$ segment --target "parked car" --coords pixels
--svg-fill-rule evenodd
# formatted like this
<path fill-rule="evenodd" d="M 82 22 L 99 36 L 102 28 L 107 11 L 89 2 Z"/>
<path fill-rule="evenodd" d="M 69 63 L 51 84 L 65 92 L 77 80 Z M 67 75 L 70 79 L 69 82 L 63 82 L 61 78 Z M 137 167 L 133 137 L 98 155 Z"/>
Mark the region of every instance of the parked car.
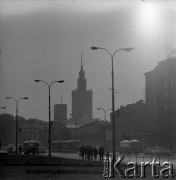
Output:
<path fill-rule="evenodd" d="M 7 153 L 15 153 L 16 151 L 16 146 L 13 144 L 9 144 L 7 148 Z"/>
<path fill-rule="evenodd" d="M 29 140 L 31 141 L 25 141 L 23 144 L 23 150 L 24 154 L 30 154 L 30 153 L 34 154 L 38 154 L 39 153 L 39 149 L 40 143 L 39 142 L 34 140 Z"/>

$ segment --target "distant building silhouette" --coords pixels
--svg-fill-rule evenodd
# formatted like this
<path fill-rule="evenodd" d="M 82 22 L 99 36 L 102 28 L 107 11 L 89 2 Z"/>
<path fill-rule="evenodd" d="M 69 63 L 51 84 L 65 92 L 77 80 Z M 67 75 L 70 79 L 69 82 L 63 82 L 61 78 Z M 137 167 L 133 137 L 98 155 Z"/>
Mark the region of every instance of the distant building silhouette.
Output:
<path fill-rule="evenodd" d="M 15 124 L 16 126 L 15 122 L 15 118 L 12 115 L 8 114 L 1 114 L 0 117 L 0 136 L 1 146 L 6 146 L 11 143 L 14 143 L 15 145 Z"/>
<path fill-rule="evenodd" d="M 55 104 L 54 107 L 54 121 L 57 122 L 63 123 L 66 124 L 67 116 L 67 104 Z"/>
<path fill-rule="evenodd" d="M 82 117 L 79 117 L 78 125 L 79 124 L 87 124 L 93 121 L 92 118 L 92 90 L 87 90 L 86 85 L 85 70 L 84 72 L 82 61 L 82 53 L 81 56 L 81 68 L 79 72 L 79 77 L 77 81 L 77 89 L 73 90 L 72 93 L 72 114 L 74 119 L 74 115 L 77 116 L 82 115 Z"/>
<path fill-rule="evenodd" d="M 160 146 L 171 149 L 175 149 L 176 147 L 175 139 L 176 137 L 176 57 L 174 56 L 168 56 L 166 60 L 160 61 L 156 67 L 152 71 L 145 73 L 146 85 L 146 108 L 148 132 L 148 142 L 149 146 Z"/>

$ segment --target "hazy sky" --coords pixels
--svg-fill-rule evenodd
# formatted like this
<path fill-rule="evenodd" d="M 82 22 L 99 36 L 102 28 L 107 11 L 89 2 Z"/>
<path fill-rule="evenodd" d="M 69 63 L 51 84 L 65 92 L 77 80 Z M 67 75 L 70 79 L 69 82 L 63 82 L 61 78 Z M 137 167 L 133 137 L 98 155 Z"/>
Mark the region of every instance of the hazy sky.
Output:
<path fill-rule="evenodd" d="M 165 53 L 165 44 L 172 44 L 175 49 L 176 45 L 176 1 L 162 0 L 150 0 L 142 1 L 138 0 L 90 1 L 79 1 L 74 0 L 70 1 L 0 1 L 0 47 L 1 51 L 0 62 L 0 106 L 7 106 L 6 110 L 0 110 L 1 111 L 15 115 L 15 105 L 14 101 L 5 99 L 6 96 L 17 98 L 28 96 L 29 100 L 20 101 L 19 106 L 19 115 L 29 118 L 38 118 L 48 121 L 48 89 L 45 84 L 33 82 L 37 79 L 45 80 L 49 83 L 56 80 L 65 80 L 64 84 L 54 84 L 51 89 L 51 106 L 60 102 L 60 95 L 62 90 L 63 98 L 63 103 L 68 104 L 68 116 L 71 112 L 71 91 L 77 87 L 77 81 L 81 60 L 81 50 L 83 54 L 83 64 L 87 81 L 87 88 L 93 90 L 93 118 L 103 118 L 103 112 L 97 111 L 97 107 L 107 109 L 111 108 L 111 92 L 109 89 L 111 86 L 111 60 L 109 55 L 105 51 L 101 50 L 94 51 L 90 49 L 91 45 L 106 48 L 113 53 L 115 51 L 120 48 L 129 47 L 133 46 L 135 50 L 131 52 L 127 52 L 121 51 L 115 55 L 114 62 L 115 84 L 115 88 L 119 93 L 115 94 L 116 108 L 120 106 L 135 102 L 145 97 L 145 78 L 144 73 L 150 71 L 156 66 L 158 62 L 166 58 Z"/>

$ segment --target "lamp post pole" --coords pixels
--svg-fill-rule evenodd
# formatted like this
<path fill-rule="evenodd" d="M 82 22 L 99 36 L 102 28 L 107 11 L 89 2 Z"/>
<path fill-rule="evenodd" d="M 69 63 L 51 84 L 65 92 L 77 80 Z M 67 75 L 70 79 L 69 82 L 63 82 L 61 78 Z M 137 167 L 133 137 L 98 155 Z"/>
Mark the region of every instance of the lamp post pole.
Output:
<path fill-rule="evenodd" d="M 96 50 L 101 49 L 107 51 L 111 58 L 111 64 L 112 68 L 111 72 L 112 80 L 112 143 L 113 157 L 112 162 L 114 165 L 116 156 L 115 143 L 115 107 L 114 103 L 115 105 L 114 92 L 114 71 L 113 62 L 115 54 L 119 51 L 123 50 L 128 52 L 129 51 L 133 50 L 135 48 L 131 47 L 127 48 L 122 48 L 117 50 L 112 54 L 111 55 L 110 51 L 104 48 L 98 47 L 91 47 L 92 50 Z M 112 175 L 113 179 L 115 177 L 114 174 L 114 168 L 112 168 Z"/>
<path fill-rule="evenodd" d="M 78 140 L 78 136 L 77 129 L 77 117 L 78 119 L 77 115 L 75 118 L 76 122 L 75 121 L 76 129 L 76 140 Z"/>
<path fill-rule="evenodd" d="M 50 108 L 51 104 L 50 106 L 51 99 L 50 94 L 51 89 L 50 91 L 52 84 L 57 83 L 63 83 L 64 81 L 65 80 L 55 81 L 54 81 L 51 83 L 50 84 L 45 81 L 41 80 L 35 80 L 35 82 L 41 82 L 45 83 L 48 87 L 49 91 L 49 97 L 48 95 L 49 103 L 49 135 L 48 142 L 49 148 L 49 152 L 48 156 L 51 156 L 51 113 Z"/>
<path fill-rule="evenodd" d="M 23 99 L 27 100 L 28 98 L 29 97 L 25 97 L 17 99 L 12 97 L 6 97 L 6 99 L 13 99 L 15 101 L 16 105 L 16 118 L 15 116 L 16 124 L 16 144 L 15 142 L 16 146 L 16 154 L 18 154 L 18 146 L 17 148 L 18 144 L 18 105 L 19 101 Z"/>

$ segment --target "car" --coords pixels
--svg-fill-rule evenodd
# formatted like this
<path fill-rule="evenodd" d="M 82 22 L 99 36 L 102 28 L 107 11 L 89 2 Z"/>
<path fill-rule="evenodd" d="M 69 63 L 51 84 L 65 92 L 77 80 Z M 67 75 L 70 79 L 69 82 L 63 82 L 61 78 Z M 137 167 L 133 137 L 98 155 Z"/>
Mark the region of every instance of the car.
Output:
<path fill-rule="evenodd" d="M 16 151 L 16 146 L 13 144 L 9 144 L 7 148 L 7 153 L 15 153 Z"/>
<path fill-rule="evenodd" d="M 34 140 L 29 140 L 31 141 L 25 141 L 23 144 L 23 150 L 24 154 L 30 154 L 30 153 L 34 154 L 38 154 L 39 153 L 39 149 L 40 143 L 39 142 Z"/>

